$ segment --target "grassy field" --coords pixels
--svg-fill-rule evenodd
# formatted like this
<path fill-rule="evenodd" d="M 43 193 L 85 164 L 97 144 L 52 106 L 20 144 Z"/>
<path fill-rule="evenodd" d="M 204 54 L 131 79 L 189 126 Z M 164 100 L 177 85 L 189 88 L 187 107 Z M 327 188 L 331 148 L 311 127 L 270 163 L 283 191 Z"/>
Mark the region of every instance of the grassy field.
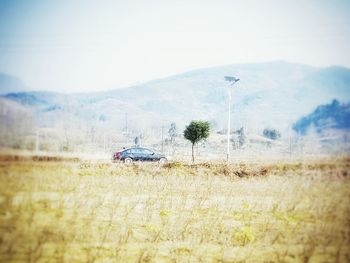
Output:
<path fill-rule="evenodd" d="M 230 165 L 205 163 L 193 165 L 170 163 L 162 167 L 155 165 L 138 165 L 128 166 L 106 163 L 38 159 L 37 160 L 5 159 L 0 160 L 0 261 L 5 262 L 350 262 L 350 158 L 317 160 L 304 163 L 274 164 L 234 164 Z"/>

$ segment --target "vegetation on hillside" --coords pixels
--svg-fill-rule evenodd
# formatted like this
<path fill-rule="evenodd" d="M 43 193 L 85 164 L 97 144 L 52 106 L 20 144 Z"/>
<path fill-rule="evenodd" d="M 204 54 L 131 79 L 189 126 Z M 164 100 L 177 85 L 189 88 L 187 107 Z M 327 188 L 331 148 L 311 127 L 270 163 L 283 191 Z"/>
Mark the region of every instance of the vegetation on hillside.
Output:
<path fill-rule="evenodd" d="M 313 128 L 316 132 L 320 133 L 325 130 L 329 129 L 350 130 L 350 103 L 345 104 L 341 104 L 338 100 L 333 100 L 330 104 L 318 106 L 313 112 L 297 121 L 294 125 L 293 128 L 295 131 L 301 134 L 306 134 L 309 129 Z"/>

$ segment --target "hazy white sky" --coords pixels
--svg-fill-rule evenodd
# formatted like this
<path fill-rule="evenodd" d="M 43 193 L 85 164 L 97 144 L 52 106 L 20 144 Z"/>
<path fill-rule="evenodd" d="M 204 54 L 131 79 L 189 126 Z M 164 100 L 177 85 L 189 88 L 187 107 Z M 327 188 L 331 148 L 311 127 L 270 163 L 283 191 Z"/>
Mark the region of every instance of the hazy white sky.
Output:
<path fill-rule="evenodd" d="M 350 67 L 350 1 L 322 0 L 265 1 L 261 0 L 223 1 L 159 0 L 155 1 L 113 0 L 80 1 L 76 0 L 0 0 L 0 71 L 19 77 L 31 88 L 65 92 L 101 90 L 123 87 L 137 83 L 178 73 L 197 68 L 228 64 L 281 60 L 304 63 L 317 66 L 342 65 Z"/>

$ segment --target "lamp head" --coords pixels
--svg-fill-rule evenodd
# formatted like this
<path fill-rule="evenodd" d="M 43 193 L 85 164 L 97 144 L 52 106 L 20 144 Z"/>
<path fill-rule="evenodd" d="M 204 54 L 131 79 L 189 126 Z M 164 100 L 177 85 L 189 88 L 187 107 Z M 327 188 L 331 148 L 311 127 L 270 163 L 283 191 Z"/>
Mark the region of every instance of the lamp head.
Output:
<path fill-rule="evenodd" d="M 227 81 L 231 83 L 232 84 L 233 84 L 239 81 L 241 79 L 236 78 L 232 76 L 225 76 L 224 79 L 225 77 L 225 81 Z"/>

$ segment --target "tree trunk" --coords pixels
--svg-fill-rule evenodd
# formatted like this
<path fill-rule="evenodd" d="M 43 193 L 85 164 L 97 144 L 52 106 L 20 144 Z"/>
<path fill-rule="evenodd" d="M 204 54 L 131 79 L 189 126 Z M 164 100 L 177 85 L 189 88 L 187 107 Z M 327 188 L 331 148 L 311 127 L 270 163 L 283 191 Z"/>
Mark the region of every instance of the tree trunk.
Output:
<path fill-rule="evenodd" d="M 194 164 L 194 144 L 192 144 L 192 161 Z"/>

